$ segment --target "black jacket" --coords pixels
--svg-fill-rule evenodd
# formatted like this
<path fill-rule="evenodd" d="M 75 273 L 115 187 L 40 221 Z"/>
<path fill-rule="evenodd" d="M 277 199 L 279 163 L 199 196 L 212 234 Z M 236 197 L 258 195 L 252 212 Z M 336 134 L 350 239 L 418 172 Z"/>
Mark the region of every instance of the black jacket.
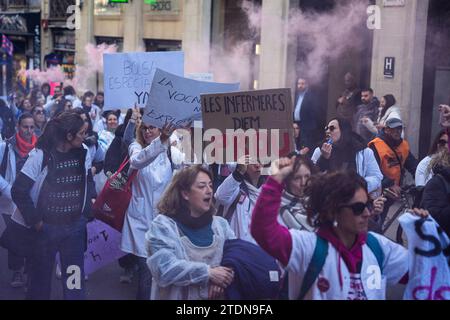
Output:
<path fill-rule="evenodd" d="M 324 135 L 323 129 L 321 125 L 321 119 L 320 117 L 322 113 L 321 108 L 314 92 L 309 89 L 305 94 L 302 104 L 300 114 L 300 132 L 301 146 L 309 148 L 312 152 Z M 297 96 L 295 107 L 298 100 Z"/>
<path fill-rule="evenodd" d="M 427 184 L 423 192 L 422 202 L 421 207 L 429 211 L 430 213 L 444 231 L 450 238 L 450 167 L 443 168 L 443 167 L 434 168 L 435 175 Z"/>

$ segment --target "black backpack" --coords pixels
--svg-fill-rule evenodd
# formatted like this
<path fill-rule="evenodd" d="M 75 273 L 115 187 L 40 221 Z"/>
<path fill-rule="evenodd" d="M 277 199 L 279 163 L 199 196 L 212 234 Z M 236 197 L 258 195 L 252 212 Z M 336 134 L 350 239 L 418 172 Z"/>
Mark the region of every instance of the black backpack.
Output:
<path fill-rule="evenodd" d="M 11 138 L 15 133 L 15 126 L 14 117 L 12 111 L 6 106 L 0 106 L 0 117 L 3 123 L 3 128 L 2 126 L 1 134 L 4 140 Z"/>

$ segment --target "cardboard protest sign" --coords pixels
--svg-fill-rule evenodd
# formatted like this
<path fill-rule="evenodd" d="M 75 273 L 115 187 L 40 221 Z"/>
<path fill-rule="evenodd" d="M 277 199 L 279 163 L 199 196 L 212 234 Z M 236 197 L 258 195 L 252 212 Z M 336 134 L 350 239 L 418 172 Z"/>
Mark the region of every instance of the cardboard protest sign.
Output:
<path fill-rule="evenodd" d="M 104 54 L 104 89 L 105 99 L 104 110 L 110 110 L 131 108 L 136 104 L 141 107 L 145 107 L 147 101 L 149 96 L 149 91 L 156 68 L 159 68 L 180 76 L 184 75 L 184 52 L 143 52 L 141 53 L 124 53 Z"/>
<path fill-rule="evenodd" d="M 292 103 L 290 89 L 274 89 L 266 90 L 220 94 L 202 95 L 203 126 L 206 131 L 217 130 L 222 134 L 222 141 L 218 141 L 213 131 L 209 136 L 213 135 L 214 139 L 209 148 L 205 147 L 205 156 L 213 162 L 220 163 L 235 161 L 244 153 L 258 158 L 262 164 L 267 164 L 271 161 L 287 155 L 294 150 Z M 239 140 L 236 133 L 241 128 L 247 138 L 244 146 Z M 256 132 L 256 138 L 252 144 L 250 136 Z M 220 153 L 224 154 L 220 162 Z M 214 152 L 208 152 L 214 148 Z M 220 147 L 224 150 L 222 153 Z"/>
<path fill-rule="evenodd" d="M 202 116 L 200 94 L 233 92 L 239 90 L 239 83 L 230 84 L 198 81 L 181 77 L 157 68 L 151 88 L 150 94 L 144 114 L 143 120 L 146 124 L 161 128 L 167 122 L 172 122 L 178 128 L 185 126 L 191 121 L 200 120 Z"/>
<path fill-rule="evenodd" d="M 87 224 L 88 246 L 84 256 L 85 260 L 84 264 L 85 272 L 88 275 L 105 266 L 125 255 L 125 253 L 120 250 L 121 233 L 102 222 L 98 220 L 95 220 Z"/>
<path fill-rule="evenodd" d="M 407 236 L 408 241 L 409 271 L 409 280 L 404 295 L 404 299 L 409 300 L 450 300 L 450 269 L 449 265 L 450 259 L 450 241 L 446 234 L 439 227 L 435 220 L 430 216 L 427 218 L 420 218 L 407 213 L 400 217 L 399 221 Z"/>

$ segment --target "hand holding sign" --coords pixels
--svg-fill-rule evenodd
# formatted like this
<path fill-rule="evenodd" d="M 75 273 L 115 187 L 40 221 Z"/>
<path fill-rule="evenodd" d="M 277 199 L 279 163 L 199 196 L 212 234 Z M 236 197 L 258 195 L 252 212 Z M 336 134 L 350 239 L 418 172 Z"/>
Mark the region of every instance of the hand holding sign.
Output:
<path fill-rule="evenodd" d="M 175 130 L 175 125 L 174 127 L 173 123 L 165 123 L 165 124 L 161 130 L 161 132 L 160 139 L 162 143 L 164 143 L 168 140 Z"/>

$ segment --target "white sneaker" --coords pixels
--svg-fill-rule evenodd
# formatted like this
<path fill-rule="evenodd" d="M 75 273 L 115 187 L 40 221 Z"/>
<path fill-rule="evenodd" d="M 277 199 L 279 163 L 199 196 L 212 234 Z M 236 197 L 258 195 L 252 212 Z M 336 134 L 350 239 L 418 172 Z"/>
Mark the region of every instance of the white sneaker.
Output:
<path fill-rule="evenodd" d="M 13 274 L 13 275 L 10 285 L 11 283 L 11 287 L 16 288 L 22 287 L 25 285 L 25 281 L 24 281 L 22 272 L 20 271 L 15 271 Z"/>

